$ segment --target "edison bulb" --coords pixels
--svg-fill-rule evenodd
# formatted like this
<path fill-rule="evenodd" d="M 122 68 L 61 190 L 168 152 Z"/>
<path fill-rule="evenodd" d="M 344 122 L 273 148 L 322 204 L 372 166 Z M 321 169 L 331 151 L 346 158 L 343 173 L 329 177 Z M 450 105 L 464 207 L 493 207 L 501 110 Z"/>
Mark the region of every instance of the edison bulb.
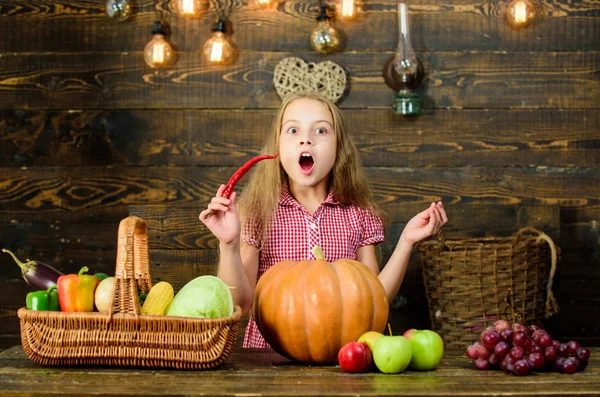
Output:
<path fill-rule="evenodd" d="M 508 5 L 506 13 L 506 17 L 509 24 L 516 28 L 520 28 L 525 27 L 529 25 L 536 19 L 538 12 L 537 8 L 534 2 L 529 0 L 512 0 Z"/>
<path fill-rule="evenodd" d="M 318 21 L 317 27 L 313 31 L 311 35 L 311 44 L 313 49 L 318 52 L 322 54 L 328 54 L 336 50 L 339 46 L 340 41 L 338 33 L 330 24 L 328 19 Z"/>
<path fill-rule="evenodd" d="M 173 60 L 174 56 L 172 48 L 161 33 L 155 33 L 151 41 L 146 44 L 144 51 L 144 60 L 151 68 L 165 68 L 170 66 Z"/>
<path fill-rule="evenodd" d="M 199 17 L 204 8 L 206 8 L 207 1 L 195 0 L 177 0 L 177 6 L 178 12 L 182 15 L 187 18 L 195 18 Z"/>
<path fill-rule="evenodd" d="M 118 21 L 124 21 L 130 17 L 132 9 L 129 0 L 106 0 L 106 11 L 108 16 Z"/>
<path fill-rule="evenodd" d="M 203 52 L 209 61 L 215 63 L 223 63 L 228 62 L 232 58 L 233 52 L 232 48 L 230 44 L 225 37 L 224 33 L 221 31 L 215 31 L 212 37 L 206 41 L 203 48 Z"/>

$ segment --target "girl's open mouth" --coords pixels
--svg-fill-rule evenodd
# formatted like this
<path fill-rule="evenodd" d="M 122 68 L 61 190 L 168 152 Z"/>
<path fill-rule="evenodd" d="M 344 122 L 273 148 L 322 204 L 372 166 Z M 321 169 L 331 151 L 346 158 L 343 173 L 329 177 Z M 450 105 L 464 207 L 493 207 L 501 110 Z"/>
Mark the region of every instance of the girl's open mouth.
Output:
<path fill-rule="evenodd" d="M 314 167 L 314 160 L 311 154 L 307 152 L 303 152 L 300 157 L 299 162 L 300 168 L 302 173 L 306 175 L 310 174 L 312 171 Z"/>

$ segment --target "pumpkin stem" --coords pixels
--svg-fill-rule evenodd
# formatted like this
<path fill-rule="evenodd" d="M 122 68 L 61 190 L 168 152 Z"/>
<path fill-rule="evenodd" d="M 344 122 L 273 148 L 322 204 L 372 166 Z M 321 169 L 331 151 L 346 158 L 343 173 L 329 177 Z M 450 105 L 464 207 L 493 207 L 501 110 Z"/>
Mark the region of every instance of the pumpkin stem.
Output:
<path fill-rule="evenodd" d="M 322 247 L 316 246 L 312 249 L 314 256 L 315 254 L 316 259 L 323 260 L 325 260 L 325 256 L 321 248 Z"/>
<path fill-rule="evenodd" d="M 387 322 L 388 329 L 390 336 L 393 336 L 392 333 L 391 327 L 389 322 L 388 324 Z"/>

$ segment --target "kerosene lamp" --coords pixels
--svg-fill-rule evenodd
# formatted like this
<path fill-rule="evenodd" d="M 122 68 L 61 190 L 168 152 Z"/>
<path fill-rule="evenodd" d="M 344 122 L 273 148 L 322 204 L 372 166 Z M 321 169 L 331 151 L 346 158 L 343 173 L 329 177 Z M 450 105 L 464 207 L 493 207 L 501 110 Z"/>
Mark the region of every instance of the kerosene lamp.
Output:
<path fill-rule="evenodd" d="M 417 115 L 421 113 L 422 107 L 422 99 L 415 91 L 421 82 L 424 76 L 422 64 L 417 57 L 410 40 L 409 24 L 408 19 L 408 11 L 405 3 L 399 3 L 398 7 L 399 29 L 399 37 L 398 46 L 395 54 L 385 65 L 383 73 L 386 84 L 393 89 L 397 91 L 392 107 L 395 114 L 408 115 Z"/>

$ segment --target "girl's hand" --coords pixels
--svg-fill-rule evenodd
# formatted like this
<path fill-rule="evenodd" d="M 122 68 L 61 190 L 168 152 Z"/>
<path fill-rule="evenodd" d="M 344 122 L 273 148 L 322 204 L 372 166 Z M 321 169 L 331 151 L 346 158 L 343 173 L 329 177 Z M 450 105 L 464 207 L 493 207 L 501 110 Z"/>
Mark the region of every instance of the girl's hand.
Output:
<path fill-rule="evenodd" d="M 430 207 L 413 217 L 407 224 L 400 238 L 403 242 L 410 244 L 411 246 L 425 239 L 437 234 L 447 222 L 448 218 L 445 212 L 442 202 L 441 201 L 437 203 L 431 203 Z"/>
<path fill-rule="evenodd" d="M 211 201 L 206 209 L 200 213 L 199 218 L 219 240 L 222 244 L 230 244 L 239 241 L 240 233 L 240 223 L 235 203 L 236 193 L 232 193 L 229 199 L 221 196 L 226 186 L 221 184 L 216 195 Z M 209 217 L 206 216 L 214 209 L 215 213 Z"/>

